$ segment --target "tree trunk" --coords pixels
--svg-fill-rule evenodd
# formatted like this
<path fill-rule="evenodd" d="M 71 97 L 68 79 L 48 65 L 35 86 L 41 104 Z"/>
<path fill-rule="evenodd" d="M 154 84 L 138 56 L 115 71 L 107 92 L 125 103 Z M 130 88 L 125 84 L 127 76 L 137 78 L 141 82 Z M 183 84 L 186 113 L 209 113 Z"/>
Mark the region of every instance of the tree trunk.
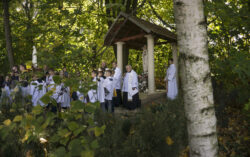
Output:
<path fill-rule="evenodd" d="M 218 150 L 218 144 L 216 130 L 216 120 L 214 108 L 213 91 L 211 83 L 210 71 L 208 59 L 207 37 L 206 24 L 204 15 L 203 0 L 174 0 L 174 13 L 177 31 L 177 36 L 180 55 L 180 71 L 185 107 L 185 111 L 187 119 L 187 126 L 189 139 L 190 153 L 190 157 L 213 157 L 217 156 Z"/>
<path fill-rule="evenodd" d="M 4 21 L 4 29 L 5 33 L 6 47 L 7 52 L 8 56 L 8 60 L 9 60 L 10 67 L 13 67 L 14 65 L 14 60 L 12 48 L 11 30 L 9 19 L 9 0 L 2 0 L 3 4 L 4 16 L 3 15 Z"/>

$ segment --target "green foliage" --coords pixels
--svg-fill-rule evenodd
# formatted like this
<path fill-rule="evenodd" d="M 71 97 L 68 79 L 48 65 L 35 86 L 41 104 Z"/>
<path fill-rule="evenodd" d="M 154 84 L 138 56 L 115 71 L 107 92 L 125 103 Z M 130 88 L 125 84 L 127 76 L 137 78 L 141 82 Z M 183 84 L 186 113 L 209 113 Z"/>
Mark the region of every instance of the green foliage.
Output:
<path fill-rule="evenodd" d="M 20 156 L 26 156 L 27 154 L 37 156 L 45 156 L 46 154 L 49 156 L 85 156 L 94 157 L 94 152 L 99 146 L 98 140 L 104 132 L 105 128 L 105 125 L 98 125 L 95 121 L 94 114 L 99 107 L 99 103 L 94 104 L 90 103 L 85 104 L 80 101 L 72 101 L 70 109 L 55 113 L 50 111 L 47 107 L 40 106 L 40 105 L 33 107 L 31 105 L 30 99 L 24 99 L 21 95 L 21 91 L 19 90 L 13 93 L 10 101 L 8 97 L 2 96 L 0 107 L 0 118 L 1 122 L 0 127 L 0 154 L 4 156 L 16 156 L 17 154 Z M 41 100 L 46 104 L 51 103 L 56 104 L 54 100 L 50 97 L 53 93 L 52 91 L 44 95 Z M 69 84 L 80 87 L 79 81 L 73 83 L 68 79 Z M 89 90 L 94 85 L 90 84 L 85 86 L 85 90 Z M 68 81 L 58 79 L 57 83 L 61 83 L 61 81 Z"/>
<path fill-rule="evenodd" d="M 247 1 L 241 0 L 219 0 L 217 1 L 206 1 L 206 10 L 208 26 L 209 46 L 210 63 L 211 67 L 212 74 L 214 82 L 214 93 L 216 100 L 216 102 L 221 103 L 234 105 L 238 104 L 242 109 L 242 105 L 248 101 L 250 93 L 249 92 L 249 83 L 250 71 L 249 56 L 249 32 L 250 20 L 248 14 L 249 14 Z"/>
<path fill-rule="evenodd" d="M 115 156 L 125 157 L 129 156 L 134 157 L 150 157 L 173 156 L 178 156 L 180 150 L 187 144 L 187 140 L 185 122 L 185 117 L 183 111 L 183 104 L 181 100 L 177 100 L 172 102 L 167 102 L 167 104 L 155 104 L 137 113 L 135 113 L 134 117 L 119 117 L 113 118 L 109 116 L 98 118 L 99 119 L 99 123 L 103 124 L 107 127 L 103 136 L 99 141 L 100 146 L 96 153 L 96 157 L 117 157 Z"/>

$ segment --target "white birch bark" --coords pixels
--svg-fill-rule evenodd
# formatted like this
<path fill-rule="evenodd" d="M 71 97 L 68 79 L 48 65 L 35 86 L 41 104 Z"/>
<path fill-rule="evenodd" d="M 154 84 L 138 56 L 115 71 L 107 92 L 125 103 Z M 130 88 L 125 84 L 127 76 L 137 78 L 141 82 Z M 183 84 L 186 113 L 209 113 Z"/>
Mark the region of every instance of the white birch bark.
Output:
<path fill-rule="evenodd" d="M 206 24 L 204 15 L 203 0 L 174 0 L 174 12 L 177 31 L 177 39 L 180 55 L 180 73 L 182 84 L 183 94 L 185 106 L 185 111 L 187 119 L 187 126 L 189 139 L 190 153 L 190 157 L 213 157 L 217 156 L 218 150 L 218 146 L 216 130 L 216 120 L 214 108 L 214 104 L 209 65 L 208 59 L 207 38 Z"/>

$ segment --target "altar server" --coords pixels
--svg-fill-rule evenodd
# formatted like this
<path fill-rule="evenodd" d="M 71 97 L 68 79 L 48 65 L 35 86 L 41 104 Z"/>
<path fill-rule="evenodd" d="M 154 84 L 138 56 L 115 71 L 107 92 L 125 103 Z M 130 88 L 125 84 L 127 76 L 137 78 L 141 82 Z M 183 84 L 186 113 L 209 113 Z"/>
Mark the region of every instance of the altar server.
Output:
<path fill-rule="evenodd" d="M 68 109 L 70 106 L 70 88 L 65 86 L 64 82 L 63 84 L 62 82 L 61 84 L 57 86 L 60 86 L 56 88 L 58 93 L 57 103 L 62 106 L 60 107 L 63 109 Z M 60 74 L 61 79 L 62 79 L 66 76 L 64 76 L 64 73 L 61 69 Z"/>
<path fill-rule="evenodd" d="M 11 83 L 11 81 L 9 76 L 6 76 L 4 81 L 2 85 L 2 90 L 1 88 L 2 92 L 2 96 L 1 94 L 2 98 L 4 96 L 6 96 L 10 98 L 11 92 L 11 87 L 10 89 Z"/>
<path fill-rule="evenodd" d="M 113 97 L 113 102 L 116 107 L 120 106 L 122 104 L 121 91 L 121 87 L 122 75 L 121 68 L 120 70 L 117 66 L 117 62 L 113 62 L 112 65 L 114 70 L 113 83 L 114 88 L 116 93 L 116 95 L 117 96 Z"/>
<path fill-rule="evenodd" d="M 38 79 L 36 75 L 33 76 L 33 81 L 32 81 L 30 86 L 31 92 L 30 94 L 32 95 L 32 100 L 33 106 L 37 106 L 38 104 L 42 106 L 46 106 L 45 105 L 40 99 L 46 94 L 46 86 L 45 82 L 41 79 Z"/>
<path fill-rule="evenodd" d="M 113 78 L 111 76 L 112 73 L 111 69 L 106 68 L 105 73 L 106 79 L 105 79 L 103 84 L 104 88 L 105 96 L 105 104 L 106 108 L 108 111 L 108 112 L 112 113 L 110 112 L 114 112 L 114 106 L 112 102 L 113 92 Z"/>
<path fill-rule="evenodd" d="M 93 103 L 97 102 L 97 90 L 95 88 L 97 87 L 94 87 L 94 88 L 88 91 L 88 94 L 89 102 Z M 92 71 L 91 75 L 93 83 L 93 86 L 97 84 L 96 80 L 97 82 L 97 71 L 93 70 L 95 71 Z"/>
<path fill-rule="evenodd" d="M 27 66 L 23 64 L 22 63 L 19 67 L 21 74 L 20 78 L 19 76 L 19 81 L 21 84 L 21 86 L 22 96 L 25 97 L 29 95 L 30 91 L 28 80 L 27 72 L 26 67 Z"/>
<path fill-rule="evenodd" d="M 133 70 L 132 69 L 131 65 L 127 65 L 126 68 L 127 73 L 126 74 L 124 78 L 122 92 L 123 90 L 123 103 L 124 107 L 130 109 L 134 109 L 141 106 L 141 103 L 139 97 L 138 79 L 137 73 Z"/>
<path fill-rule="evenodd" d="M 173 59 L 170 59 L 169 62 L 170 65 L 168 69 L 167 70 L 165 79 L 164 79 L 167 83 L 167 98 L 171 99 L 171 100 L 175 99 L 178 93 L 177 83 L 176 78 L 176 68 L 174 64 L 173 63 Z"/>
<path fill-rule="evenodd" d="M 97 96 L 98 100 L 100 103 L 100 104 L 102 111 L 106 112 L 104 111 L 106 111 L 105 104 L 105 94 L 103 84 L 104 83 L 103 72 L 101 68 L 98 69 L 97 85 Z"/>

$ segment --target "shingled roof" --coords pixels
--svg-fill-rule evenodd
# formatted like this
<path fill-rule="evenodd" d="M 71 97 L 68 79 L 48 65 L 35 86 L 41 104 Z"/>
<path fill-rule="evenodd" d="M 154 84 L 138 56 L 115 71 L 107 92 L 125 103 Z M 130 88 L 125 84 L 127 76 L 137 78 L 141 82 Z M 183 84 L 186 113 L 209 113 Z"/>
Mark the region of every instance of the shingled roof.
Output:
<path fill-rule="evenodd" d="M 121 12 L 116 19 L 114 23 L 113 23 L 105 36 L 104 43 L 106 46 L 110 46 L 114 44 L 115 42 L 120 41 L 125 41 L 128 46 L 128 47 L 136 49 L 141 49 L 142 46 L 146 44 L 146 40 L 145 35 L 150 34 L 154 35 L 156 40 L 160 39 L 164 39 L 168 42 L 176 42 L 176 35 L 167 29 L 139 18 L 129 15 L 125 13 Z"/>

